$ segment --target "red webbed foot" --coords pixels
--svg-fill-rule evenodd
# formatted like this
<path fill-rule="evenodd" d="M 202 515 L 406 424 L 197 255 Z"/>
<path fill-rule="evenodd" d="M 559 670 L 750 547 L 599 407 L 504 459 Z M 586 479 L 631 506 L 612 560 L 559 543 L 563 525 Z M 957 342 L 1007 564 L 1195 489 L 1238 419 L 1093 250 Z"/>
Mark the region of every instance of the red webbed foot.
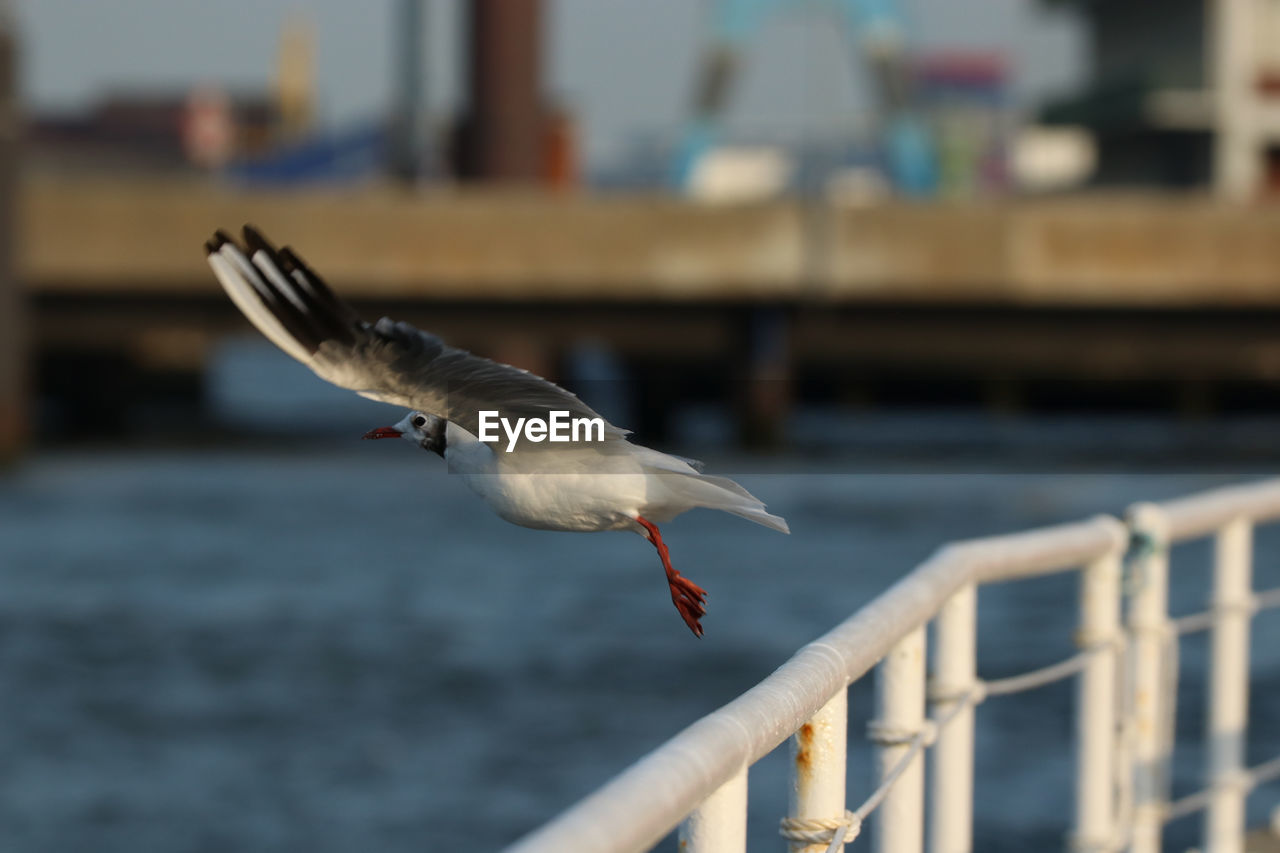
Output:
<path fill-rule="evenodd" d="M 657 526 L 638 515 L 635 520 L 647 530 L 647 538 L 655 547 L 664 566 L 673 602 L 685 623 L 696 637 L 701 637 L 704 632 L 699 620 L 706 614 L 705 600 L 707 592 L 696 584 L 683 576 L 672 567 L 667 546 L 663 542 Z"/>
<path fill-rule="evenodd" d="M 703 633 L 703 629 L 700 623 L 700 618 L 706 613 L 705 604 L 706 591 L 677 572 L 673 572 L 667 576 L 673 602 L 685 623 L 696 636 L 701 637 Z"/>

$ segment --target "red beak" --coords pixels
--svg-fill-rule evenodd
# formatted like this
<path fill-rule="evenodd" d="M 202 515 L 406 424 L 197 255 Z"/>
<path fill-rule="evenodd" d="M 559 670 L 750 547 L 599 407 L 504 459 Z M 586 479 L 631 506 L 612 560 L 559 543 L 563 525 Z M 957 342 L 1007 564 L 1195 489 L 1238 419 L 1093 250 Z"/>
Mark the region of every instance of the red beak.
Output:
<path fill-rule="evenodd" d="M 397 438 L 402 436 L 402 432 L 391 427 L 380 427 L 371 430 L 363 435 L 362 438 L 368 440 L 376 439 Z"/>

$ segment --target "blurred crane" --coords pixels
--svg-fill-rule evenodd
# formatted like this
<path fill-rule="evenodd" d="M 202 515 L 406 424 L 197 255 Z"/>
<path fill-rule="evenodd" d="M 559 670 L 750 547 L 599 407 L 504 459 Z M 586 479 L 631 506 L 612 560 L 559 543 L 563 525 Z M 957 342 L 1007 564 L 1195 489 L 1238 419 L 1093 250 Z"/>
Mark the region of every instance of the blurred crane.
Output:
<path fill-rule="evenodd" d="M 826 8 L 842 21 L 852 46 L 871 70 L 875 85 L 877 103 L 883 119 L 882 141 L 889 175 L 897 192 L 915 196 L 932 194 L 936 181 L 932 143 L 925 125 L 913 107 L 903 22 L 893 0 L 717 0 L 714 8 L 712 40 L 705 53 L 692 118 L 677 152 L 673 176 L 677 187 L 688 191 L 700 162 L 716 144 L 729 89 L 749 45 L 770 17 L 791 7 Z"/>

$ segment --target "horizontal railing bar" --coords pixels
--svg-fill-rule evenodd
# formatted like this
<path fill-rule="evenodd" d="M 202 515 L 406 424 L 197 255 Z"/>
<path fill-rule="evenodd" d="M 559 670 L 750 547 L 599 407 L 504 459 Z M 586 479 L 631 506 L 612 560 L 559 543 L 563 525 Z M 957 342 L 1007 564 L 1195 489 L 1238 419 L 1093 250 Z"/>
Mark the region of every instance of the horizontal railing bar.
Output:
<path fill-rule="evenodd" d="M 1156 504 L 1167 518 L 1169 540 L 1174 542 L 1197 538 L 1210 533 L 1236 518 L 1246 518 L 1259 523 L 1280 519 L 1280 480 L 1273 479 L 1257 483 L 1221 488 Z"/>
<path fill-rule="evenodd" d="M 1100 516 L 1090 520 L 944 546 L 928 560 L 826 634 L 807 645 L 764 680 L 733 701 L 691 725 L 567 811 L 514 844 L 510 849 L 522 853 L 557 853 L 561 851 L 626 851 L 646 849 L 667 834 L 698 804 L 740 770 L 761 758 L 793 733 L 837 692 L 867 673 L 901 637 L 929 621 L 945 600 L 965 583 L 997 581 L 1069 570 L 1126 547 L 1127 529 L 1113 517 Z"/>
<path fill-rule="evenodd" d="M 1127 546 L 1129 534 L 1126 525 L 1111 516 L 1100 515 L 1086 521 L 1057 525 L 1019 533 L 965 541 L 944 547 L 940 553 L 955 550 L 972 562 L 972 581 L 981 584 L 1045 575 L 1080 569 L 1085 563 Z"/>

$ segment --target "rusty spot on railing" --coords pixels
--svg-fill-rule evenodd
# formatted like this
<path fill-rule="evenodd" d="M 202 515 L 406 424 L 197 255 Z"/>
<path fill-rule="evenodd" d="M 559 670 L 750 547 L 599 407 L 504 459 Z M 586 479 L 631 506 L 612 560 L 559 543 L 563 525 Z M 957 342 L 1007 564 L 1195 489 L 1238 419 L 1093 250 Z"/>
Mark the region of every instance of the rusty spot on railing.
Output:
<path fill-rule="evenodd" d="M 814 731 L 812 723 L 806 721 L 796 733 L 797 743 L 796 742 L 795 763 L 798 776 L 807 776 L 810 769 L 811 759 L 811 746 L 813 741 Z"/>

